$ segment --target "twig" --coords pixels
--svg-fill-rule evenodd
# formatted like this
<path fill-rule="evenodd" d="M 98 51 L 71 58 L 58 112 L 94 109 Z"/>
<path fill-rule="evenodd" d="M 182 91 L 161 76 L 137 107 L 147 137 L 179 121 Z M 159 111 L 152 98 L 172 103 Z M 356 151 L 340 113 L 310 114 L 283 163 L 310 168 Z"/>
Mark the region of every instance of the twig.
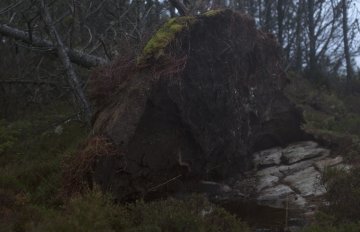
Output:
<path fill-rule="evenodd" d="M 102 38 L 99 38 L 99 40 L 104 50 L 105 54 L 110 61 L 112 58 L 110 53 L 109 53 L 105 43 Z"/>
<path fill-rule="evenodd" d="M 288 231 L 288 219 L 289 205 L 289 195 L 287 195 L 286 202 L 285 217 L 285 227 L 284 231 Z"/>
<path fill-rule="evenodd" d="M 149 192 L 154 191 L 163 186 L 166 185 L 171 182 L 174 181 L 182 176 L 181 174 L 177 176 L 171 179 L 170 179 L 165 182 L 153 187 L 148 190 Z"/>
<path fill-rule="evenodd" d="M 17 79 L 11 80 L 12 79 L 8 80 L 0 80 L 0 83 L 15 84 L 29 84 L 46 85 L 58 85 L 58 83 L 49 81 L 44 81 L 28 80 L 15 80 Z"/>
<path fill-rule="evenodd" d="M 5 13 L 9 11 L 18 6 L 24 2 L 24 0 L 22 0 L 9 6 L 4 9 L 0 10 L 0 15 Z"/>

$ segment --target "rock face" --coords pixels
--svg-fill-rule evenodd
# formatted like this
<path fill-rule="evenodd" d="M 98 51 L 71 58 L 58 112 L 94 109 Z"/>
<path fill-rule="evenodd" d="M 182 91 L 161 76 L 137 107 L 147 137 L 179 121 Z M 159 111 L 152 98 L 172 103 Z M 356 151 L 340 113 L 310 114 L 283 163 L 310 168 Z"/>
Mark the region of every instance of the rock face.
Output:
<path fill-rule="evenodd" d="M 111 191 L 121 200 L 132 199 L 141 196 L 182 191 L 193 191 L 194 182 L 202 180 L 211 181 L 223 180 L 236 172 L 250 170 L 252 162 L 251 154 L 258 150 L 279 146 L 304 139 L 304 134 L 300 128 L 302 117 L 299 112 L 283 93 L 287 79 L 281 67 L 280 49 L 273 36 L 264 33 L 256 29 L 254 20 L 245 15 L 226 10 L 212 12 L 196 17 L 185 17 L 169 20 L 149 42 L 139 60 L 123 70 L 118 63 L 108 67 L 93 77 L 90 88 L 97 107 L 97 112 L 94 117 L 93 134 L 107 137 L 122 152 L 117 156 L 101 156 L 94 165 L 93 178 L 104 190 Z M 267 158 L 258 160 L 259 168 L 280 164 L 278 153 L 268 155 L 258 154 Z M 281 157 L 288 159 L 287 164 L 297 162 L 296 154 L 289 147 L 289 154 Z M 105 83 L 116 83 L 109 87 L 104 87 Z M 313 154 L 307 154 L 306 158 L 314 158 Z"/>
<path fill-rule="evenodd" d="M 321 176 L 324 170 L 330 168 L 341 169 L 345 171 L 349 170 L 351 166 L 344 164 L 342 156 L 330 157 L 330 151 L 319 146 L 319 144 L 313 141 L 300 142 L 293 143 L 283 148 L 277 147 L 257 152 L 253 154 L 254 170 L 247 172 L 246 175 L 235 176 L 226 180 L 221 186 L 225 185 L 227 191 L 217 191 L 215 200 L 219 200 L 221 204 L 226 206 L 229 201 L 235 204 L 238 202 L 253 202 L 254 198 L 257 205 L 272 208 L 288 210 L 294 212 L 294 216 L 304 217 L 304 215 L 313 215 L 317 207 L 323 202 L 321 197 L 326 193 L 326 189 L 321 180 Z M 289 155 L 289 151 L 298 155 L 297 161 L 288 165 L 288 160 L 284 157 Z"/>
<path fill-rule="evenodd" d="M 322 148 L 318 148 L 318 146 L 315 142 L 311 141 L 307 142 L 304 142 L 296 144 L 291 145 L 289 146 L 285 149 L 283 151 L 282 160 L 283 158 L 285 164 L 292 164 L 297 162 L 301 160 L 304 160 L 313 158 L 318 157 L 329 152 L 328 150 Z"/>
<path fill-rule="evenodd" d="M 254 154 L 254 158 L 255 166 L 258 167 L 264 167 L 277 165 L 281 163 L 282 153 L 282 149 L 279 147 L 275 147 L 277 148 L 274 148 L 262 151 L 259 152 Z"/>
<path fill-rule="evenodd" d="M 256 191 L 251 194 L 257 196 L 258 203 L 272 207 L 277 208 L 294 207 L 300 209 L 307 209 L 312 207 L 310 202 L 315 198 L 323 195 L 327 191 L 321 182 L 321 174 L 327 168 L 341 168 L 344 166 L 342 156 L 330 157 L 330 150 L 322 148 L 315 142 L 311 141 L 292 143 L 284 148 L 278 148 L 270 149 L 258 152 L 253 155 L 255 164 L 268 163 L 269 157 L 276 157 L 276 160 L 281 160 L 281 162 L 270 162 L 271 166 L 262 167 L 257 165 L 253 174 L 257 176 L 256 185 Z M 267 154 L 262 156 L 258 154 Z"/>

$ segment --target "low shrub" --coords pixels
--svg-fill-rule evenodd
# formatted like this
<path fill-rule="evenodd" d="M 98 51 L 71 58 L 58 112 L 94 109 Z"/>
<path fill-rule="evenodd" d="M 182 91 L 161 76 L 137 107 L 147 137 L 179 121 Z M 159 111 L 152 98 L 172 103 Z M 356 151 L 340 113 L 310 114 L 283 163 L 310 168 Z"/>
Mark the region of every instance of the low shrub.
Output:
<path fill-rule="evenodd" d="M 325 195 L 325 199 L 326 203 L 316 215 L 315 222 L 311 225 L 306 227 L 302 232 L 356 232 L 360 231 L 360 168 L 354 168 L 350 170 L 334 168 L 325 169 L 322 179 L 327 189 L 327 193 Z"/>
<path fill-rule="evenodd" d="M 325 171 L 323 179 L 327 189 L 327 193 L 325 194 L 325 198 L 328 202 L 329 205 L 324 208 L 324 211 L 328 214 L 334 216 L 337 221 L 344 222 L 355 222 L 360 221 L 360 167 L 355 167 L 349 171 L 344 169 L 337 169 L 333 168 Z"/>
<path fill-rule="evenodd" d="M 146 203 L 142 201 L 126 205 L 117 205 L 111 202 L 111 197 L 101 194 L 97 189 L 84 195 L 73 198 L 66 207 L 64 211 L 55 211 L 51 214 L 47 214 L 39 224 L 35 226 L 32 231 L 65 231 L 69 232 L 74 231 L 80 232 L 103 231 L 159 232 L 163 231 L 180 232 L 233 232 L 250 232 L 249 228 L 242 222 L 222 209 L 210 204 L 206 199 L 200 196 L 193 196 L 182 200 L 170 199 Z"/>
<path fill-rule="evenodd" d="M 360 224 L 353 223 L 351 224 L 343 224 L 335 226 L 325 225 L 312 225 L 301 231 L 304 232 L 359 232 L 360 230 Z"/>
<path fill-rule="evenodd" d="M 61 183 L 61 163 L 66 153 L 71 153 L 77 147 L 77 143 L 84 138 L 87 131 L 81 124 L 75 122 L 64 124 L 61 134 L 55 132 L 51 129 L 38 134 L 36 132 L 46 125 L 39 123 L 29 124 L 25 122 L 16 122 L 7 124 L 9 128 L 18 133 L 18 139 L 11 148 L 8 149 L 0 158 L 0 188 L 5 189 L 10 189 L 16 192 L 23 192 L 27 194 L 33 202 L 45 204 L 51 203 L 55 198 L 60 187 Z"/>
<path fill-rule="evenodd" d="M 13 146 L 16 141 L 16 132 L 10 129 L 5 122 L 0 120 L 0 155 Z"/>

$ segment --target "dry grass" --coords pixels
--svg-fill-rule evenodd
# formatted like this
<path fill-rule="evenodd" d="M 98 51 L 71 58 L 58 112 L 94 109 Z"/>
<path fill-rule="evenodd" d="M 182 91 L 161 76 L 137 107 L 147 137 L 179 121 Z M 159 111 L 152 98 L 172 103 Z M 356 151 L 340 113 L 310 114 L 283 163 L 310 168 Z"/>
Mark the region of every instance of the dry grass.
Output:
<path fill-rule="evenodd" d="M 80 193 L 89 188 L 92 188 L 93 183 L 92 178 L 93 173 L 95 168 L 95 163 L 100 157 L 121 155 L 118 148 L 106 138 L 102 136 L 95 136 L 90 138 L 80 147 L 78 153 L 73 157 L 69 157 L 64 161 L 63 168 L 63 191 L 64 197 L 68 197 L 76 193 Z"/>

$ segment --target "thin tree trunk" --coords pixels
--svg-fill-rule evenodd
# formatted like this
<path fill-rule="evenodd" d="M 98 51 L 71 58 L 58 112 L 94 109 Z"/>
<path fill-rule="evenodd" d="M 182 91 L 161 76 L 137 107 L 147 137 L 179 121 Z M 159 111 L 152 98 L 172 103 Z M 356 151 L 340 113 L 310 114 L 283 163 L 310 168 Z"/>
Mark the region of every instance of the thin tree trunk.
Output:
<path fill-rule="evenodd" d="M 235 10 L 244 11 L 245 9 L 245 5 L 244 0 L 238 0 L 236 1 L 237 3 L 236 7 L 235 5 Z"/>
<path fill-rule="evenodd" d="M 178 10 L 178 11 L 181 16 L 184 16 L 188 14 L 188 10 L 184 3 L 179 0 L 169 0 L 170 4 Z"/>
<path fill-rule="evenodd" d="M 76 45 L 81 44 L 82 40 L 83 40 L 82 33 L 81 33 L 83 29 L 83 16 L 81 6 L 81 1 L 79 0 L 72 0 L 73 10 L 73 19 L 74 19 L 71 32 L 72 35 L 70 40 L 71 44 L 70 47 L 76 47 Z"/>
<path fill-rule="evenodd" d="M 283 46 L 283 33 L 284 27 L 283 23 L 285 15 L 284 12 L 284 0 L 278 0 L 277 5 L 277 15 L 278 33 L 278 40 L 281 46 L 282 48 Z"/>
<path fill-rule="evenodd" d="M 253 17 L 255 17 L 257 9 L 256 4 L 256 2 L 254 1 L 248 1 L 248 13 Z"/>
<path fill-rule="evenodd" d="M 261 17 L 262 13 L 262 9 L 263 11 L 262 6 L 262 0 L 258 0 L 258 13 L 259 23 L 260 27 L 263 27 L 263 18 Z"/>
<path fill-rule="evenodd" d="M 229 0 L 229 8 L 233 10 L 235 10 L 235 0 Z"/>
<path fill-rule="evenodd" d="M 316 44 L 315 25 L 314 15 L 315 11 L 315 0 L 308 0 L 307 4 L 308 16 L 308 25 L 309 35 L 308 33 L 309 41 L 309 67 L 310 73 L 314 73 L 315 72 L 317 68 L 316 53 Z"/>
<path fill-rule="evenodd" d="M 351 58 L 349 46 L 348 30 L 349 32 L 348 23 L 348 19 L 347 4 L 347 0 L 342 0 L 342 7 L 343 15 L 342 22 L 343 36 L 344 48 L 344 52 L 346 64 L 347 75 L 347 79 L 348 81 L 352 79 L 354 74 L 353 75 L 353 70 L 351 62 Z"/>
<path fill-rule="evenodd" d="M 59 57 L 63 64 L 67 74 L 69 83 L 78 102 L 84 114 L 86 121 L 90 123 L 92 113 L 91 112 L 90 105 L 87 100 L 84 93 L 82 88 L 78 77 L 70 60 L 64 44 L 54 25 L 50 15 L 46 6 L 44 0 L 41 0 L 41 9 L 42 17 L 49 31 L 50 36 L 54 41 L 56 45 L 57 52 Z"/>
<path fill-rule="evenodd" d="M 271 32 L 272 26 L 272 8 L 271 10 L 272 6 L 272 0 L 265 0 L 265 21 L 264 19 L 265 27 L 265 31 L 270 32 Z"/>
<path fill-rule="evenodd" d="M 303 20 L 302 21 L 304 9 L 303 3 L 304 5 L 304 0 L 299 0 L 296 18 L 296 32 L 295 30 L 296 35 L 295 44 L 296 42 L 295 55 L 295 68 L 297 71 L 301 71 L 303 67 L 302 68 L 303 63 L 302 56 L 303 53 L 301 45 L 302 44 L 302 40 L 301 36 L 303 32 L 303 28 L 302 24 Z"/>

